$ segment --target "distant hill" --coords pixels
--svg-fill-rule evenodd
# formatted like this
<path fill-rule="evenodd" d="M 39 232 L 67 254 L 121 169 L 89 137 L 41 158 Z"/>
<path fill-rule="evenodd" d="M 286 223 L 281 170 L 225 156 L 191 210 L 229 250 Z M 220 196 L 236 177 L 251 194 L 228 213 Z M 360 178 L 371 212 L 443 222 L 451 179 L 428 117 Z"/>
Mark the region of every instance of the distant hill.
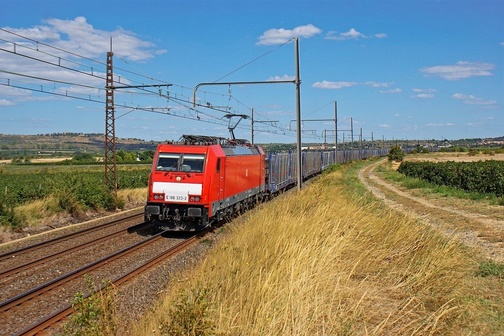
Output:
<path fill-rule="evenodd" d="M 12 135 L 0 134 L 0 158 L 10 158 L 24 156 L 36 157 L 43 156 L 68 156 L 77 153 L 83 153 L 104 154 L 104 134 L 63 133 L 55 133 L 53 134 L 25 135 Z M 132 138 L 116 138 L 116 150 L 137 151 L 155 150 L 159 142 L 148 141 Z"/>

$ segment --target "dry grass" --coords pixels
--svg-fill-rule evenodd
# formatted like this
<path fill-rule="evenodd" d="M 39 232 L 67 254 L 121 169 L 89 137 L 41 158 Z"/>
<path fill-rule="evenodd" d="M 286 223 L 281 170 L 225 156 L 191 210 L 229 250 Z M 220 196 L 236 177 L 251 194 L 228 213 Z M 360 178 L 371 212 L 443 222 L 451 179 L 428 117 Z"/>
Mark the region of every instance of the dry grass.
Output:
<path fill-rule="evenodd" d="M 132 207 L 140 205 L 144 205 L 147 199 L 148 192 L 147 188 L 137 188 L 133 189 L 130 189 L 118 190 L 117 194 L 119 199 L 122 199 L 129 206 L 127 207 Z"/>
<path fill-rule="evenodd" d="M 375 203 L 365 203 L 362 199 L 349 196 L 341 187 L 342 172 L 335 172 L 325 176 L 294 195 L 277 199 L 252 212 L 228 228 L 229 232 L 198 267 L 187 274 L 183 274 L 154 312 L 133 328 L 133 335 L 158 335 L 183 317 L 206 327 L 198 335 L 429 335 L 493 334 L 499 328 L 488 312 L 494 309 L 493 302 L 483 298 L 483 290 L 476 277 L 477 262 L 467 255 L 459 245 L 442 237 L 431 229 Z M 205 309 L 196 316 L 186 316 L 197 310 L 198 303 Z M 197 334 L 186 330 L 185 335 Z M 197 295 L 199 300 L 190 300 Z"/>
<path fill-rule="evenodd" d="M 45 225 L 52 222 L 58 217 L 62 216 L 61 210 L 58 204 L 58 199 L 54 196 L 50 196 L 46 198 L 41 200 L 36 200 L 19 206 L 15 208 L 15 215 L 23 219 L 31 228 Z"/>

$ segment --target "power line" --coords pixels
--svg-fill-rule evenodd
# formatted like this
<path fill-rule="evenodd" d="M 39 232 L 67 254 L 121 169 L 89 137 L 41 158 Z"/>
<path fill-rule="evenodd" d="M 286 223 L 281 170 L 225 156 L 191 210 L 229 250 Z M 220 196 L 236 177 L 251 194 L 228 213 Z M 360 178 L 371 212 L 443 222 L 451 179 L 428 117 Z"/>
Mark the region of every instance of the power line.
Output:
<path fill-rule="evenodd" d="M 136 111 L 141 111 L 166 115 L 168 115 L 179 118 L 213 124 L 225 127 L 227 124 L 221 119 L 201 111 L 197 111 L 199 115 L 203 115 L 209 119 L 204 119 L 189 115 L 180 114 L 176 112 L 172 112 L 170 108 L 166 107 L 143 107 L 127 105 L 128 104 L 115 103 L 116 107 L 130 109 L 130 110 L 127 114 Z M 65 94 L 61 93 L 21 86 L 10 83 L 6 84 L 1 82 L 0 85 L 10 87 L 48 94 L 68 98 L 92 102 L 105 105 L 105 101 L 94 99 L 89 95 L 88 97 L 82 97 L 66 93 Z M 179 100 L 178 104 L 185 107 L 189 110 L 193 110 L 191 108 L 183 104 Z M 274 134 L 279 134 L 281 133 L 268 131 L 264 130 L 263 132 Z M 246 126 L 237 127 L 241 129 L 249 130 L 250 128 Z M 185 103 L 190 104 L 190 101 Z M 123 114 L 119 117 L 125 116 Z"/>
<path fill-rule="evenodd" d="M 94 62 L 101 65 L 105 65 L 103 62 L 97 61 L 75 53 L 56 47 L 50 45 L 7 30 L 0 27 L 0 30 L 35 43 L 38 48 L 31 48 L 25 45 L 19 45 L 20 47 L 35 51 L 54 58 L 58 60 L 58 62 L 52 62 L 21 53 L 16 50 L 17 42 L 9 41 L 2 39 L 1 40 L 13 44 L 14 50 L 8 50 L 0 47 L 0 50 L 31 59 L 40 62 L 54 66 L 62 67 L 67 70 L 95 77 L 101 80 L 105 80 L 105 78 L 94 74 L 94 68 L 86 65 L 63 58 L 60 56 L 54 55 L 40 50 L 38 46 L 41 45 L 66 53 L 70 55 Z M 34 76 L 30 78 L 57 83 L 79 86 L 85 86 L 81 84 L 66 82 L 47 78 L 37 77 Z M 83 67 L 89 68 L 90 73 L 62 65 L 61 60 Z M 124 69 L 118 68 L 129 73 L 146 78 L 150 80 L 161 81 L 152 77 L 136 73 Z M 260 58 L 273 51 L 273 49 L 241 67 L 242 68 Z M 115 74 L 115 77 L 120 79 L 113 82 L 122 84 L 121 79 L 122 76 Z M 159 94 L 145 89 L 141 91 L 147 92 L 153 95 L 157 95 Z M 199 106 L 219 110 L 211 106 L 202 104 Z M 216 94 L 208 91 L 204 91 L 205 94 Z M 181 89 L 190 89 L 179 85 Z M 122 60 L 127 64 L 131 66 L 128 62 L 123 59 Z M 102 90 L 102 88 L 91 87 L 95 89 Z M 19 75 L 29 77 L 29 75 L 16 74 Z M 129 91 L 131 95 L 136 93 Z M 224 96 L 222 93 L 218 95 Z M 222 112 L 229 112 L 220 110 Z M 43 90 L 37 90 L 41 92 Z M 10 72 L 12 74 L 16 73 Z"/>
<path fill-rule="evenodd" d="M 48 81 L 60 84 L 65 84 L 69 85 L 82 87 L 95 89 L 98 90 L 102 90 L 104 89 L 88 85 L 69 82 L 56 80 L 55 79 L 51 79 L 35 76 L 8 71 L 4 70 L 0 70 L 1 73 L 4 73 L 17 76 L 23 77 L 40 80 L 43 81 Z"/>
<path fill-rule="evenodd" d="M 56 50 L 81 58 L 100 64 L 105 66 L 107 64 L 106 63 L 89 58 L 86 57 L 57 47 L 32 39 L 17 33 L 7 30 L 3 28 L 0 28 L 0 30 L 5 32 L 27 40 L 35 43 L 38 45 L 43 45 Z M 10 43 L 14 43 L 16 42 L 12 42 Z"/>
<path fill-rule="evenodd" d="M 103 80 L 106 78 L 95 75 L 93 72 L 93 70 L 91 67 L 91 73 L 87 73 L 87 72 L 72 68 L 61 64 L 61 58 L 54 55 L 50 55 L 52 56 L 59 59 L 58 63 L 53 63 L 49 61 L 38 58 L 25 54 L 20 53 L 15 50 L 11 51 L 3 48 L 0 48 L 1 51 L 7 52 L 16 55 L 24 57 L 32 60 L 50 65 L 55 66 L 68 70 L 83 74 L 97 78 Z"/>
<path fill-rule="evenodd" d="M 13 35 L 35 44 L 35 47 L 14 41 L 0 39 L 7 44 L 12 44 L 12 50 L 0 48 L 0 50 L 19 57 L 23 57 L 33 61 L 53 66 L 83 75 L 105 81 L 105 70 L 100 71 L 99 67 L 105 67 L 106 63 L 42 42 L 38 41 L 0 27 L 0 31 Z M 40 81 L 73 86 L 96 90 L 96 94 L 81 94 L 68 89 L 63 92 L 56 92 L 41 85 L 30 83 L 24 83 L 19 80 L 4 78 L 7 83 L 0 83 L 3 86 L 27 90 L 34 92 L 49 94 L 66 98 L 81 100 L 104 104 L 104 101 L 100 100 L 100 93 L 105 91 L 104 88 L 62 80 L 54 79 L 1 69 L 0 72 L 8 75 L 27 78 Z M 224 125 L 219 118 L 198 109 L 190 108 L 190 100 L 187 95 L 168 92 L 164 96 L 161 91 L 155 92 L 140 87 L 141 92 L 133 91 L 122 91 L 121 94 L 138 94 L 148 96 L 156 96 L 164 98 L 186 108 L 189 112 L 194 111 L 194 115 L 183 115 L 172 112 L 167 107 L 151 108 L 134 107 L 125 103 L 116 105 L 121 108 L 130 108 L 130 113 L 137 110 L 165 114 L 181 118 Z M 98 68 L 79 62 L 42 50 L 41 46 L 97 64 Z M 219 79 L 220 80 L 258 60 L 291 41 L 290 40 L 272 50 L 271 50 L 234 70 Z M 121 68 L 115 68 L 126 73 L 153 81 L 164 82 L 158 79 Z M 114 83 L 123 84 L 122 77 L 129 82 L 142 83 L 122 75 L 114 74 Z M 198 107 L 228 113 L 209 104 L 198 104 Z M 180 85 L 174 84 L 178 89 L 191 91 L 193 89 Z M 226 95 L 209 91 L 201 91 L 206 94 L 225 96 Z M 229 93 L 228 96 L 240 104 L 246 106 Z M 32 55 L 19 51 L 24 49 L 34 53 Z M 277 129 L 285 135 L 286 130 L 276 126 Z M 33 56 L 39 53 L 47 58 Z M 278 132 L 272 132 L 264 130 L 263 132 L 278 134 Z M 120 60 L 132 67 L 125 59 Z M 244 126 L 238 128 L 248 129 Z M 16 82 L 22 83 L 22 85 L 16 84 Z M 187 97 L 186 100 L 179 97 Z"/>
<path fill-rule="evenodd" d="M 282 47 L 293 40 L 295 39 L 293 38 L 292 38 L 287 41 L 283 43 L 269 51 L 244 64 L 236 69 L 223 76 L 213 82 L 215 83 L 225 78 L 234 73 L 251 64 L 260 59 Z"/>
<path fill-rule="evenodd" d="M 0 39 L 2 41 L 12 45 L 14 50 L 9 50 L 1 47 L 0 50 L 6 52 L 31 59 L 40 62 L 55 66 L 59 66 L 68 70 L 96 77 L 102 80 L 106 80 L 104 76 L 102 77 L 95 75 L 95 68 L 91 66 L 68 59 L 61 56 L 55 55 L 45 51 L 40 50 L 39 46 L 43 46 L 92 62 L 104 67 L 107 65 L 104 62 L 98 61 L 79 54 L 50 45 L 4 29 L 0 27 L 0 30 L 24 39 L 36 44 L 36 49 L 25 44 L 21 44 L 17 42 Z M 57 60 L 57 62 L 52 62 L 22 53 L 17 50 L 19 48 L 24 48 L 53 58 Z M 90 73 L 62 65 L 62 61 L 81 67 L 89 69 Z M 125 72 L 153 80 L 153 78 L 129 71 L 125 69 L 117 68 Z M 120 79 L 114 82 L 121 83 L 120 78 L 123 76 L 116 76 Z M 104 74 L 105 70 L 100 71 Z"/>

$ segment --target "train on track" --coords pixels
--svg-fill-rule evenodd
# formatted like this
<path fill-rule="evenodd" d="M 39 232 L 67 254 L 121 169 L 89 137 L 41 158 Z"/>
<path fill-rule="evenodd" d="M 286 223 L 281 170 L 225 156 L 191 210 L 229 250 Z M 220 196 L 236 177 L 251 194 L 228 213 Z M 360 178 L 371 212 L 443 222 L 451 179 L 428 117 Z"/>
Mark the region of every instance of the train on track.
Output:
<path fill-rule="evenodd" d="M 217 222 L 243 212 L 258 203 L 267 200 L 284 191 L 297 185 L 297 154 L 292 152 L 270 153 L 266 154 L 260 146 L 253 146 L 246 140 L 207 136 L 183 135 L 178 142 L 157 145 L 148 184 L 148 199 L 144 209 L 144 219 L 162 230 L 175 231 L 199 231 Z M 342 163 L 354 160 L 387 155 L 388 150 L 384 149 L 340 150 L 315 150 L 302 151 L 302 179 L 307 180 L 320 173 L 334 163 Z"/>

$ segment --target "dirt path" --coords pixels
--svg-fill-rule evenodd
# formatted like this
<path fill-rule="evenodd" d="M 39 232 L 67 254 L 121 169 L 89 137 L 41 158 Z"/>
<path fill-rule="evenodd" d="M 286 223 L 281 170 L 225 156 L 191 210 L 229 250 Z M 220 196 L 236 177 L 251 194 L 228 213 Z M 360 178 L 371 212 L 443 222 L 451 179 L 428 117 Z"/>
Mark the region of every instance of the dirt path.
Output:
<path fill-rule="evenodd" d="M 414 217 L 432 226 L 446 236 L 455 238 L 467 246 L 476 250 L 484 257 L 499 262 L 504 262 L 504 206 L 494 206 L 482 203 L 446 197 L 441 198 L 434 195 L 423 195 L 419 190 L 408 190 L 385 180 L 375 171 L 380 164 L 386 164 L 386 158 L 362 169 L 359 173 L 359 179 L 376 197 L 383 200 L 385 204 L 401 212 Z"/>

